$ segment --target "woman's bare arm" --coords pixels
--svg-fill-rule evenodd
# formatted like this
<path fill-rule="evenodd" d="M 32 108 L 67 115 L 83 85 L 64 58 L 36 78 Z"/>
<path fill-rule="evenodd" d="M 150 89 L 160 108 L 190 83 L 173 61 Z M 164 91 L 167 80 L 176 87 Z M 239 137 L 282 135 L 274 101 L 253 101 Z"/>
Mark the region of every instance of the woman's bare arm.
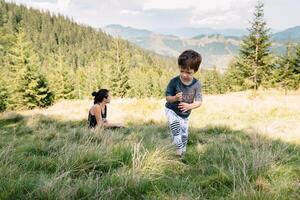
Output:
<path fill-rule="evenodd" d="M 101 110 L 100 106 L 96 106 L 94 110 L 94 114 L 96 118 L 98 128 L 99 127 L 107 128 L 120 127 L 125 127 L 120 123 L 111 123 L 107 121 L 105 121 L 102 119 Z"/>

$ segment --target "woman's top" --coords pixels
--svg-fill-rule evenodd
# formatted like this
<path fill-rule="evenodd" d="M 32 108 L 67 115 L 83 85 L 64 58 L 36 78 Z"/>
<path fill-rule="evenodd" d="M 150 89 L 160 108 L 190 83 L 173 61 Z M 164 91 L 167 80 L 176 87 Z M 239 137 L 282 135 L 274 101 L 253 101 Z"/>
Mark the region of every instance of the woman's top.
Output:
<path fill-rule="evenodd" d="M 89 110 L 88 120 L 88 124 L 89 128 L 95 128 L 97 124 L 97 121 L 95 115 L 92 115 Z M 101 116 L 103 121 L 106 122 L 107 114 L 107 107 L 105 106 L 104 112 L 103 114 L 101 110 Z"/>

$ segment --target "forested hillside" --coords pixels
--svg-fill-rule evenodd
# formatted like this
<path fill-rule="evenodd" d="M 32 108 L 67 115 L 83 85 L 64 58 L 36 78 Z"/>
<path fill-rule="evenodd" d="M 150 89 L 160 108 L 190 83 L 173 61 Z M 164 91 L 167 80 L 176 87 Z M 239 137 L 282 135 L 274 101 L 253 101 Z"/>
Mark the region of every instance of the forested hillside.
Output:
<path fill-rule="evenodd" d="M 113 95 L 123 97 L 134 97 L 161 96 L 167 80 L 176 65 L 176 60 L 164 58 L 136 47 L 121 39 L 115 39 L 108 35 L 91 27 L 77 24 L 70 18 L 60 15 L 56 15 L 49 12 L 43 12 L 30 8 L 0 1 L 0 37 L 1 95 L 1 109 L 24 107 L 32 108 L 36 106 L 47 106 L 55 100 L 62 99 L 82 98 L 90 95 L 92 91 L 102 87 L 109 88 Z"/>

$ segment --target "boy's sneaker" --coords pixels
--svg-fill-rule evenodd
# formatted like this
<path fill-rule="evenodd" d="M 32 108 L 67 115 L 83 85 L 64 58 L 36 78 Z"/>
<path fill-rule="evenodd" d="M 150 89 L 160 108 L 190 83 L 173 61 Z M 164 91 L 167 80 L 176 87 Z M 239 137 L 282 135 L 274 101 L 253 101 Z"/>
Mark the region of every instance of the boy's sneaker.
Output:
<path fill-rule="evenodd" d="M 185 156 L 186 153 L 184 152 L 183 151 L 180 157 L 180 160 L 184 163 L 186 163 Z"/>

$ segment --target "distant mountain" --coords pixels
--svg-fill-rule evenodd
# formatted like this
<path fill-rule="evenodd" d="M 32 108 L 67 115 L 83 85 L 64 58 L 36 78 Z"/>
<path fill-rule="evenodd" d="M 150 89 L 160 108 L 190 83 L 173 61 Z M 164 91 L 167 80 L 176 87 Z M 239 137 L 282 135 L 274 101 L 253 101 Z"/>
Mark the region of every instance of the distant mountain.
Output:
<path fill-rule="evenodd" d="M 216 37 L 226 39 L 241 40 L 241 37 L 235 36 L 228 36 L 220 34 L 202 35 L 204 34 L 200 35 L 197 36 L 191 38 L 193 39 L 200 39 L 206 37 L 211 38 Z"/>
<path fill-rule="evenodd" d="M 134 37 L 148 37 L 152 35 L 153 33 L 150 31 L 141 29 L 137 29 L 129 27 L 125 27 L 117 24 L 113 24 L 105 27 L 104 30 L 114 36 L 118 36 L 117 35 L 124 37 L 122 38 L 128 39 Z"/>
<path fill-rule="evenodd" d="M 295 26 L 297 27 L 293 27 L 280 32 L 275 33 L 272 38 L 276 41 L 283 42 L 289 42 L 287 41 L 294 42 L 300 42 L 300 26 Z"/>
<path fill-rule="evenodd" d="M 153 30 L 156 32 L 162 34 L 170 34 L 175 35 L 182 38 L 189 38 L 194 37 L 198 35 L 213 35 L 218 34 L 226 36 L 235 36 L 240 37 L 247 34 L 247 30 L 241 29 L 220 29 L 204 28 L 200 28 L 184 27 L 186 28 L 170 29 L 163 29 Z"/>
<path fill-rule="evenodd" d="M 206 28 L 196 29 L 198 28 L 184 29 L 186 31 L 185 35 L 192 35 L 188 38 L 181 38 L 181 37 L 169 34 L 167 35 L 155 33 L 148 30 L 141 29 L 137 29 L 130 27 L 124 27 L 120 25 L 111 25 L 104 28 L 103 30 L 114 36 L 119 36 L 141 47 L 155 52 L 162 55 L 176 57 L 184 50 L 189 49 L 194 49 L 200 52 L 203 56 L 203 65 L 206 67 L 211 67 L 216 66 L 219 68 L 226 68 L 231 60 L 238 52 L 242 37 L 241 38 L 242 33 L 246 33 L 246 29 L 244 32 L 240 30 L 240 34 L 238 34 L 238 28 L 234 35 L 230 35 L 229 28 L 227 32 L 223 29 L 223 34 L 216 34 L 214 29 Z M 271 39 L 274 41 L 271 50 L 276 53 L 282 53 L 286 50 L 285 43 L 289 38 L 292 38 L 294 42 L 296 41 L 300 42 L 298 32 L 300 27 L 294 27 L 271 35 Z M 195 33 L 201 29 L 202 34 L 195 35 Z M 187 33 L 190 29 L 191 33 Z M 214 34 L 207 34 L 212 33 Z"/>
<path fill-rule="evenodd" d="M 167 56 L 176 57 L 183 51 L 187 49 L 194 49 L 200 52 L 203 56 L 203 64 L 210 67 L 217 66 L 221 68 L 225 68 L 233 57 L 233 55 L 237 53 L 239 44 L 239 37 L 233 36 L 224 36 L 219 34 L 211 35 L 201 35 L 186 39 L 181 39 L 179 36 L 158 34 L 150 31 L 141 29 L 137 29 L 130 27 L 124 27 L 120 25 L 110 25 L 103 28 L 102 30 L 114 36 L 118 36 L 128 40 L 133 43 L 141 47 L 155 52 L 159 54 Z"/>

